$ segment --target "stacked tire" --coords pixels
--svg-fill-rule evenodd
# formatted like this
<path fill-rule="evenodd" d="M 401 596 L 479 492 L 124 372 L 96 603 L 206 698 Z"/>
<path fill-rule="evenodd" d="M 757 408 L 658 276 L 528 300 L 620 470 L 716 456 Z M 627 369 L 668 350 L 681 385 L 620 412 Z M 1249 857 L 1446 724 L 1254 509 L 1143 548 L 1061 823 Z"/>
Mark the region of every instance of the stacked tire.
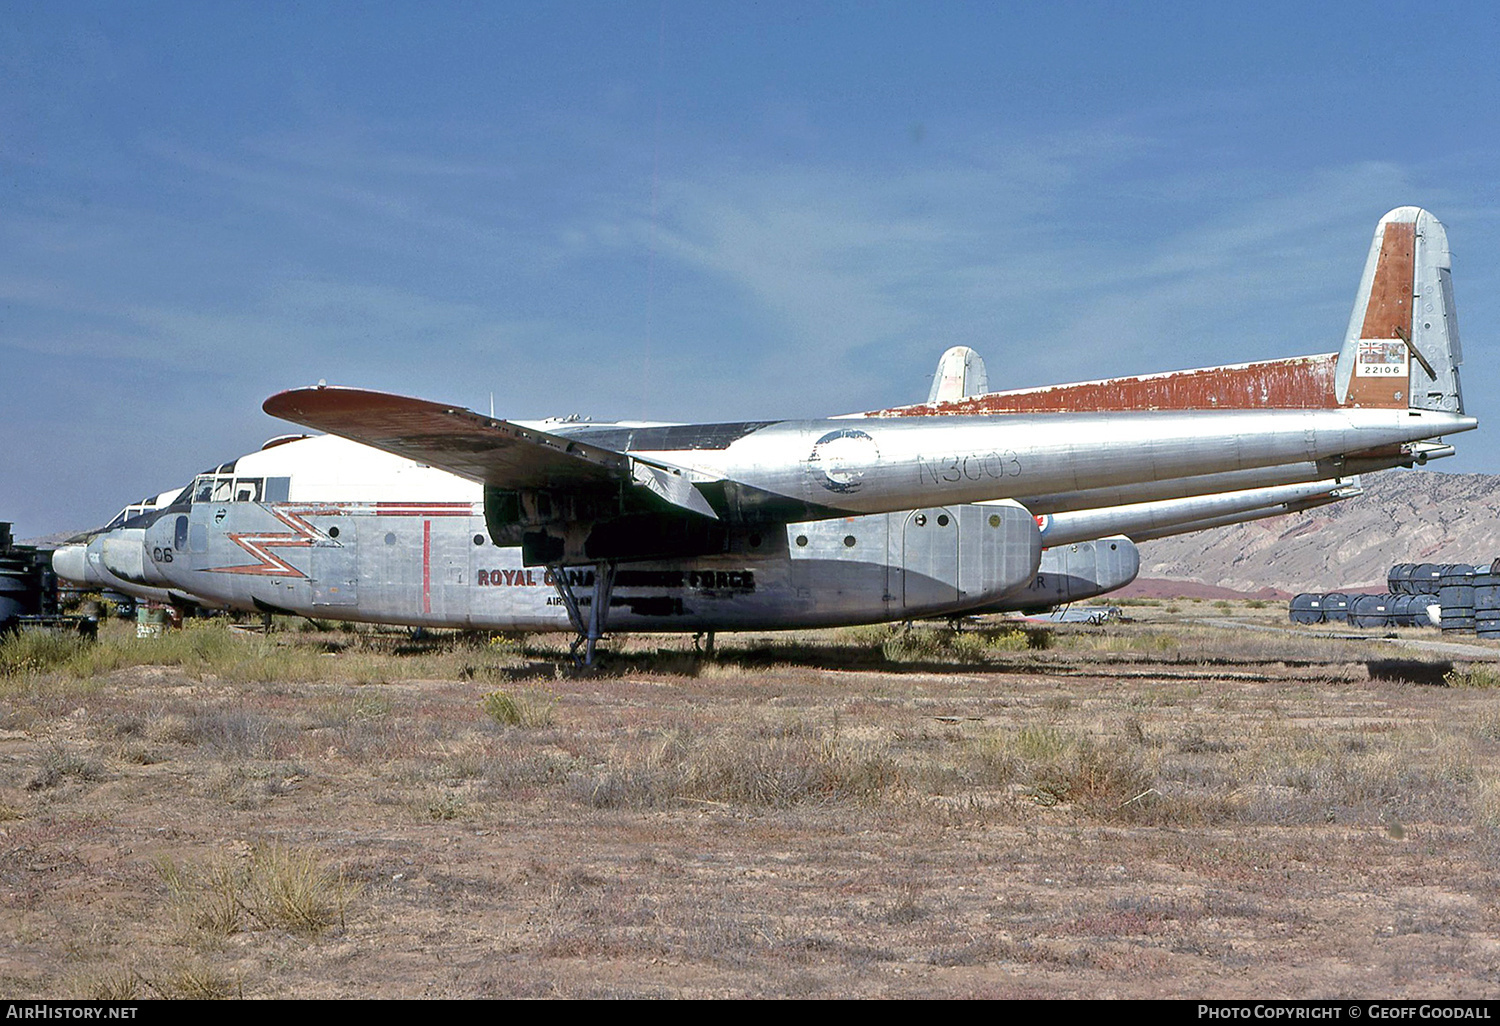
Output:
<path fill-rule="evenodd" d="M 1431 563 L 1424 563 L 1416 565 L 1411 574 L 1407 589 L 1401 593 L 1417 595 L 1432 595 L 1437 593 L 1444 569 L 1444 565 Z"/>
<path fill-rule="evenodd" d="M 1365 628 L 1380 628 L 1394 626 L 1395 606 L 1392 595 L 1385 594 L 1361 595 L 1354 598 L 1349 607 L 1348 622 L 1353 626 Z"/>
<path fill-rule="evenodd" d="M 1323 603 L 1323 595 L 1316 593 L 1305 593 L 1294 596 L 1290 604 L 1290 618 L 1293 623 L 1305 625 L 1315 625 L 1325 622 Z"/>
<path fill-rule="evenodd" d="M 1474 575 L 1474 628 L 1477 635 L 1482 638 L 1500 638 L 1500 559 L 1495 564 Z"/>
<path fill-rule="evenodd" d="M 1438 620 L 1434 618 L 1432 611 L 1438 606 L 1439 601 L 1436 595 L 1428 594 L 1410 594 L 1408 595 L 1392 596 L 1392 622 L 1393 626 L 1412 627 L 1438 626 Z"/>
<path fill-rule="evenodd" d="M 1388 574 L 1387 580 L 1389 592 L 1393 594 L 1409 594 L 1413 572 L 1417 569 L 1417 564 L 1411 563 L 1403 563 L 1392 566 Z"/>
<path fill-rule="evenodd" d="M 1470 564 L 1448 564 L 1443 569 L 1438 595 L 1441 612 L 1441 629 L 1445 632 L 1469 632 L 1475 630 L 1475 602 L 1474 587 L 1477 568 Z"/>

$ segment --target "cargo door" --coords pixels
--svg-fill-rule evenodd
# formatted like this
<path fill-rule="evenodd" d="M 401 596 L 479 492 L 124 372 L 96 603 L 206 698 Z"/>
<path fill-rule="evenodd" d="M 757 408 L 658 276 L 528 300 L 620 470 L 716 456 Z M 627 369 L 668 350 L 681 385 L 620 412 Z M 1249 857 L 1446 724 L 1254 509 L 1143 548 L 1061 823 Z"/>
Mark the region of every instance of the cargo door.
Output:
<path fill-rule="evenodd" d="M 903 606 L 908 610 L 954 605 L 958 600 L 959 546 L 958 520 L 947 508 L 932 508 L 913 511 L 906 516 L 902 533 L 902 556 L 899 567 Z"/>
<path fill-rule="evenodd" d="M 312 545 L 310 564 L 312 599 L 314 607 L 350 607 L 358 604 L 358 570 L 356 560 L 356 521 L 345 517 L 334 527 L 328 529 L 330 538 Z M 336 530 L 338 537 L 331 537 Z"/>

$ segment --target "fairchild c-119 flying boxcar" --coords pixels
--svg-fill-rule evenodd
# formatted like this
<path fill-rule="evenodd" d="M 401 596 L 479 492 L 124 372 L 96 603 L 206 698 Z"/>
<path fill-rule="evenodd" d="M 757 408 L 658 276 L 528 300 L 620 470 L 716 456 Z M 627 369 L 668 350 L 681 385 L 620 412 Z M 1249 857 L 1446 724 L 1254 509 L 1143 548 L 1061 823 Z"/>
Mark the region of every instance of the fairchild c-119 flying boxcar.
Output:
<path fill-rule="evenodd" d="M 1321 355 L 999 392 L 966 387 L 964 371 L 942 366 L 928 403 L 826 419 L 696 425 L 502 420 L 442 403 L 323 384 L 281 393 L 265 401 L 266 412 L 336 436 L 284 440 L 200 476 L 177 497 L 81 548 L 58 551 L 57 571 L 70 578 L 91 573 L 229 607 L 417 625 L 576 631 L 589 659 L 604 630 L 683 631 L 814 627 L 1045 606 L 1119 587 L 1137 571 L 1136 540 L 1302 508 L 1357 493 L 1357 473 L 1420 463 L 1453 451 L 1441 438 L 1478 426 L 1463 413 L 1448 245 L 1443 225 L 1422 209 L 1404 206 L 1384 216 L 1378 226 L 1341 350 Z"/>

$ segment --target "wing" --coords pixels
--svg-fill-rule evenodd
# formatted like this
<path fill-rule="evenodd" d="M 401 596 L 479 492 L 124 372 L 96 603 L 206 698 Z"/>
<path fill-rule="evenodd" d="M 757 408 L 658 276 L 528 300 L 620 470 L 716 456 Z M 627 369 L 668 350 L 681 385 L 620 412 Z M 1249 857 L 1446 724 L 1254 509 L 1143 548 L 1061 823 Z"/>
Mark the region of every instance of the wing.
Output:
<path fill-rule="evenodd" d="M 262 409 L 274 416 L 337 435 L 507 491 L 608 495 L 627 488 L 647 491 L 672 506 L 714 519 L 714 510 L 681 469 L 502 420 L 496 420 L 466 409 L 404 396 L 351 388 L 321 386 L 284 391 L 267 399 Z"/>

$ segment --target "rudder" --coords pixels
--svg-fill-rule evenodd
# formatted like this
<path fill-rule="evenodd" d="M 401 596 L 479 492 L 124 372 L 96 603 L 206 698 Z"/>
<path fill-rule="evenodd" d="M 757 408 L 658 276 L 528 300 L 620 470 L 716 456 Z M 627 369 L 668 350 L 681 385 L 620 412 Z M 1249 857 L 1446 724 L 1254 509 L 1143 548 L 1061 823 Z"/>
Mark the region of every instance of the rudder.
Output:
<path fill-rule="evenodd" d="M 1407 206 L 1390 211 L 1378 223 L 1335 372 L 1337 401 L 1341 406 L 1410 408 L 1463 413 L 1458 367 L 1462 360 L 1451 281 L 1451 258 L 1444 225 L 1424 209 Z"/>
<path fill-rule="evenodd" d="M 977 352 L 967 346 L 954 346 L 945 351 L 940 358 L 932 383 L 927 403 L 934 403 L 955 401 L 985 394 L 988 390 L 987 374 L 984 362 Z"/>

